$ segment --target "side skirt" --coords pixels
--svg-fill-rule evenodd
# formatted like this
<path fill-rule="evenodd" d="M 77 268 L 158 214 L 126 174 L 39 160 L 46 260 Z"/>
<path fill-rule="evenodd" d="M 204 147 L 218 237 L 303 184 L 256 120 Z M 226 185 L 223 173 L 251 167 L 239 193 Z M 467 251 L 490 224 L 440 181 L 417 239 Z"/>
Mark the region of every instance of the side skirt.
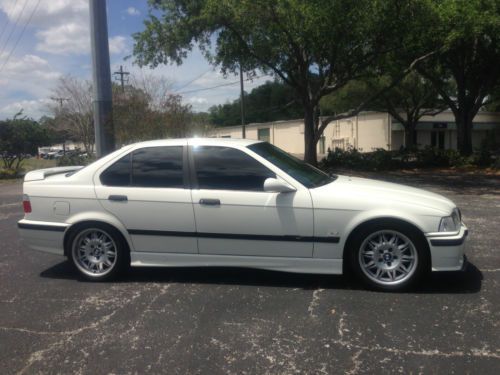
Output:
<path fill-rule="evenodd" d="M 131 265 L 135 267 L 242 267 L 298 273 L 325 274 L 342 274 L 342 259 L 293 258 L 277 257 L 232 256 L 224 255 L 214 255 L 192 254 L 168 253 L 131 252 Z"/>

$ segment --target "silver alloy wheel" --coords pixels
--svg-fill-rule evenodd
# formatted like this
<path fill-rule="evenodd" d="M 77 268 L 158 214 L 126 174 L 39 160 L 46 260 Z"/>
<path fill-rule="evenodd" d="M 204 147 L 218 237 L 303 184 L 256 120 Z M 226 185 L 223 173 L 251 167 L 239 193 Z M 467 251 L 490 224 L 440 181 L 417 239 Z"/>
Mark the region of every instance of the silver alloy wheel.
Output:
<path fill-rule="evenodd" d="M 102 229 L 94 228 L 88 228 L 79 233 L 73 242 L 72 249 L 72 253 L 74 261 L 79 270 L 88 275 L 94 277 L 105 275 L 111 271 L 115 265 L 117 260 L 117 249 L 114 241 L 111 236 Z"/>
<path fill-rule="evenodd" d="M 369 279 L 378 284 L 383 285 L 394 285 L 399 284 L 409 279 L 414 274 L 418 264 L 418 254 L 414 245 L 410 239 L 401 233 L 393 230 L 381 230 L 371 234 L 365 239 L 361 245 L 358 259 L 360 267 L 363 272 Z"/>

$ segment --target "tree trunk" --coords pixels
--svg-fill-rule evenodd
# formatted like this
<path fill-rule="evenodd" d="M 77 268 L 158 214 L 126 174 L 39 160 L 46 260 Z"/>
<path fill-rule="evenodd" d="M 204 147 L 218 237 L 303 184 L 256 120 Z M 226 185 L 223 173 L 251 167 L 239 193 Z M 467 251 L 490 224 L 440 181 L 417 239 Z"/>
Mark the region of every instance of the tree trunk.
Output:
<path fill-rule="evenodd" d="M 467 156 L 472 154 L 472 117 L 468 115 L 465 111 L 461 111 L 455 115 L 455 120 L 457 128 L 457 147 L 461 155 Z"/>
<path fill-rule="evenodd" d="M 403 123 L 405 131 L 405 142 L 404 144 L 406 149 L 409 150 L 414 148 L 417 146 L 414 141 L 415 139 L 415 132 L 416 124 L 414 123 L 409 122 L 407 123 Z"/>
<path fill-rule="evenodd" d="M 304 126 L 304 133 L 305 149 L 304 160 L 308 163 L 315 166 L 317 165 L 317 155 L 315 135 L 314 107 L 305 107 Z"/>

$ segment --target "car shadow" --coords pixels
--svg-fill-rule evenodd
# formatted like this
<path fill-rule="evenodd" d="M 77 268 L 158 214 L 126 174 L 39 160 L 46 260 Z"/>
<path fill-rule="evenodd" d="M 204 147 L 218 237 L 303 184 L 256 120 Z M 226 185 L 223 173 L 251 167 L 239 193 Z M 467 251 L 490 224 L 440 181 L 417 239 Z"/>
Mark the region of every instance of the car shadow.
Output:
<path fill-rule="evenodd" d="M 159 283 L 241 285 L 267 287 L 299 288 L 307 290 L 322 289 L 357 290 L 363 290 L 367 288 L 349 275 L 325 275 L 301 274 L 232 267 L 178 267 L 167 268 L 146 267 L 142 268 L 131 268 L 127 273 L 114 283 L 154 282 Z M 470 262 L 463 272 L 451 272 L 433 273 L 426 279 L 407 293 L 437 294 L 442 293 L 453 293 L 458 294 L 477 293 L 481 290 L 483 277 L 481 271 Z M 87 281 L 78 275 L 69 261 L 63 261 L 41 272 L 40 276 L 44 278 L 74 280 L 84 282 Z"/>

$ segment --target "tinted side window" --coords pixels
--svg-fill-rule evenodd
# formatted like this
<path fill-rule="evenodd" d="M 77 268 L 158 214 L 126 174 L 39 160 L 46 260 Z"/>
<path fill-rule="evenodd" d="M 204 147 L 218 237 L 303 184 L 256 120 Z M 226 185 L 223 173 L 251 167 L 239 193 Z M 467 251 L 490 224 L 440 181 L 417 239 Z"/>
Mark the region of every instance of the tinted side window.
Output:
<path fill-rule="evenodd" d="M 193 147 L 194 161 L 198 183 L 200 189 L 240 190 L 251 191 L 263 191 L 263 185 L 265 180 L 270 177 L 275 178 L 275 174 L 250 156 L 239 150 L 227 147 L 211 146 L 198 146 Z"/>
<path fill-rule="evenodd" d="M 129 154 L 120 159 L 105 170 L 100 176 L 100 180 L 103 185 L 110 186 L 129 186 L 131 178 L 131 155 Z"/>
<path fill-rule="evenodd" d="M 184 188 L 183 177 L 183 150 L 182 146 L 169 146 L 167 147 L 153 147 L 140 149 L 133 152 L 132 161 L 132 185 L 138 187 L 153 187 L 180 188 Z"/>

